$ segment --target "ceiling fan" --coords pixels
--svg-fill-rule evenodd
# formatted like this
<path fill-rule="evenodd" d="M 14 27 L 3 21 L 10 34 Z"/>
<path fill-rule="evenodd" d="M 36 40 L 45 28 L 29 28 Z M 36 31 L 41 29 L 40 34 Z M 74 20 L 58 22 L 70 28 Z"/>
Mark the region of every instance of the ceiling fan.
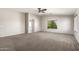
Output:
<path fill-rule="evenodd" d="M 45 13 L 45 12 L 47 9 L 38 8 L 38 12 L 41 13 Z"/>

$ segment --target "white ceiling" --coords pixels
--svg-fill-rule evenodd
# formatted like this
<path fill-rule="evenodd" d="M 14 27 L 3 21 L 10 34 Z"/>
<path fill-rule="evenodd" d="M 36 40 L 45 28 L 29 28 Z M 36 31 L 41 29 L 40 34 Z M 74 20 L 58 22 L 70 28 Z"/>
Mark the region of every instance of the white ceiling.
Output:
<path fill-rule="evenodd" d="M 48 14 L 57 15 L 74 15 L 74 14 L 76 10 L 76 8 L 45 8 L 47 9 L 46 13 L 39 13 L 41 14 L 38 13 L 38 9 L 36 8 L 9 8 L 9 10 L 12 10 L 20 12 L 28 13 L 32 13 L 37 15 L 50 15 Z M 43 9 L 43 8 L 42 7 L 42 9 Z"/>

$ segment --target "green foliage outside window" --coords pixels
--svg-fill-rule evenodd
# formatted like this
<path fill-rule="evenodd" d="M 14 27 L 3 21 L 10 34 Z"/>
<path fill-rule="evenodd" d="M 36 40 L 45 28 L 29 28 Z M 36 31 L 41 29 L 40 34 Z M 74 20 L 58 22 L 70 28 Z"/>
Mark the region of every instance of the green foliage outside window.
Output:
<path fill-rule="evenodd" d="M 48 29 L 57 29 L 57 25 L 56 24 L 53 20 L 49 20 L 48 23 Z"/>

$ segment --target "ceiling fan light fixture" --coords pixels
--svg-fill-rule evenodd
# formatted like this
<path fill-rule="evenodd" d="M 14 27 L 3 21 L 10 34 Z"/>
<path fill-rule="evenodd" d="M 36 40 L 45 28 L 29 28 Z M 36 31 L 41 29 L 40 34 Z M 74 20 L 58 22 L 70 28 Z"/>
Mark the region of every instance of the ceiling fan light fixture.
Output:
<path fill-rule="evenodd" d="M 47 9 L 38 8 L 38 13 L 45 13 L 45 12 Z"/>

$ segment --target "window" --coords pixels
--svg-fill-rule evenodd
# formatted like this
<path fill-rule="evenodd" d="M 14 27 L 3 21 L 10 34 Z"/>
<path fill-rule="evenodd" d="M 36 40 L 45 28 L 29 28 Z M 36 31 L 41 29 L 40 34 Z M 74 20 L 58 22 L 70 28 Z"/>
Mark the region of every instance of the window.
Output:
<path fill-rule="evenodd" d="M 48 29 L 57 29 L 57 26 L 54 20 L 48 20 Z"/>

